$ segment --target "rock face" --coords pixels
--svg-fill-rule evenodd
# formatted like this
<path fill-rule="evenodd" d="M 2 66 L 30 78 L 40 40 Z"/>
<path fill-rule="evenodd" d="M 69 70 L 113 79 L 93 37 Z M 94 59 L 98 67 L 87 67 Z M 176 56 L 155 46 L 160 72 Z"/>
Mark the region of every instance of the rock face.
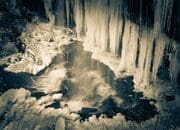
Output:
<path fill-rule="evenodd" d="M 118 73 L 127 72 L 133 74 L 137 83 L 146 85 L 153 81 L 158 80 L 158 72 L 160 67 L 163 66 L 165 58 L 170 64 L 163 69 L 163 73 L 167 72 L 169 76 L 167 77 L 172 81 L 178 81 L 179 77 L 179 69 L 178 65 L 180 61 L 179 60 L 179 44 L 177 36 L 178 34 L 178 29 L 173 29 L 178 26 L 178 22 L 179 16 L 174 17 L 178 11 L 177 9 L 180 4 L 178 4 L 177 0 L 158 0 L 160 1 L 152 0 L 140 0 L 136 1 L 132 0 L 122 1 L 124 0 L 114 0 L 112 1 L 108 0 L 100 1 L 102 0 L 94 1 L 96 0 L 90 1 L 91 0 L 84 1 L 78 0 L 64 1 L 58 2 L 55 0 L 56 4 L 54 8 L 48 5 L 48 4 L 52 5 L 52 3 L 44 4 L 50 8 L 55 12 L 47 12 L 48 17 L 53 16 L 55 24 L 66 26 L 75 29 L 77 34 L 78 38 L 84 41 L 84 45 L 87 50 L 94 52 L 95 49 L 102 53 L 95 54 L 95 58 L 107 63 L 109 66 L 113 66 L 114 70 Z M 108 59 L 100 56 L 105 54 L 103 53 L 107 51 L 109 55 L 113 55 L 115 57 L 120 57 L 119 61 L 114 63 L 114 65 L 108 63 Z M 63 8 L 59 9 L 63 4 Z M 109 62 L 110 60 L 113 58 L 109 58 Z"/>

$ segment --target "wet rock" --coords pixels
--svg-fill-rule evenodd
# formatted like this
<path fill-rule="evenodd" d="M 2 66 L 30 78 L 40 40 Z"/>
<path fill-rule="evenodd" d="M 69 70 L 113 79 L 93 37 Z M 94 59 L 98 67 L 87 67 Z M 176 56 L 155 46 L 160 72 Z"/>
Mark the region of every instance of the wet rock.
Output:
<path fill-rule="evenodd" d="M 102 106 L 100 107 L 100 111 L 103 111 L 100 113 L 107 115 L 105 116 L 112 118 L 115 114 L 116 116 L 117 110 L 117 105 L 111 97 L 108 98 L 102 102 Z"/>
<path fill-rule="evenodd" d="M 15 53 L 19 52 L 18 51 L 15 45 L 15 42 L 6 42 L 5 46 L 4 44 L 3 46 L 1 54 L 5 56 Z"/>
<path fill-rule="evenodd" d="M 156 110 L 155 106 L 150 104 L 150 100 L 144 99 L 142 100 L 132 107 L 126 107 L 128 108 L 122 107 L 120 107 L 119 110 L 122 114 L 124 114 L 126 119 L 129 120 L 135 121 L 138 122 L 144 121 L 149 119 L 153 117 L 157 114 L 158 114 L 157 110 Z"/>
<path fill-rule="evenodd" d="M 54 42 L 54 40 L 55 39 L 51 38 L 50 37 L 49 42 Z"/>
<path fill-rule="evenodd" d="M 165 100 L 167 101 L 171 101 L 175 100 L 175 95 L 165 95 Z"/>
<path fill-rule="evenodd" d="M 19 52 L 20 52 L 24 53 L 26 48 L 26 45 L 22 42 L 19 40 L 17 40 L 16 46 Z"/>
<path fill-rule="evenodd" d="M 72 86 L 73 86 L 72 82 L 69 80 L 67 79 L 63 81 L 60 87 L 60 90 L 63 95 L 63 96 L 67 97 L 70 96 Z"/>
<path fill-rule="evenodd" d="M 51 107 L 57 109 L 61 107 L 60 104 L 60 102 L 59 101 L 55 101 L 49 105 L 45 106 L 45 108 Z"/>
<path fill-rule="evenodd" d="M 164 91 L 161 96 L 160 98 L 163 100 L 170 102 L 168 101 L 174 101 L 176 97 L 175 98 L 176 92 L 176 90 L 174 90 L 170 88 L 165 90 Z"/>
<path fill-rule="evenodd" d="M 4 92 L 10 89 L 15 88 L 25 87 L 29 85 L 32 85 L 32 80 L 30 76 L 24 73 L 13 73 L 5 71 L 4 68 L 6 66 L 0 66 L 0 76 L 1 80 L 0 85 L 2 90 L 0 91 L 3 92 Z"/>
<path fill-rule="evenodd" d="M 103 101 L 99 107 L 94 109 L 90 108 L 84 108 L 79 112 L 81 119 L 81 121 L 84 121 L 93 115 L 96 115 L 96 117 L 100 117 L 102 114 L 109 118 L 113 118 L 117 113 L 120 113 L 124 115 L 126 119 L 126 120 L 130 120 L 138 122 L 144 121 L 149 119 L 153 117 L 158 113 L 154 104 L 155 104 L 156 101 L 152 99 L 144 98 L 143 97 L 143 93 L 141 92 L 137 92 L 133 91 L 134 89 L 133 77 L 132 76 L 128 76 L 126 77 L 117 79 L 116 81 L 117 83 L 116 85 L 118 93 L 116 97 L 116 95 L 112 96 L 110 96 Z"/>
<path fill-rule="evenodd" d="M 118 93 L 119 96 L 125 99 L 127 99 L 130 97 L 127 95 L 133 95 L 132 92 L 134 88 L 133 77 L 134 76 L 127 76 L 125 77 L 116 79 L 116 89 Z"/>
<path fill-rule="evenodd" d="M 47 95 L 43 92 L 34 92 L 30 95 L 37 98 L 38 99 L 39 99 L 44 96 L 45 96 Z"/>
<path fill-rule="evenodd" d="M 85 121 L 85 119 L 89 118 L 91 116 L 96 114 L 98 110 L 95 108 L 82 108 L 81 111 L 78 112 L 78 114 L 79 114 L 81 118 L 80 121 Z"/>

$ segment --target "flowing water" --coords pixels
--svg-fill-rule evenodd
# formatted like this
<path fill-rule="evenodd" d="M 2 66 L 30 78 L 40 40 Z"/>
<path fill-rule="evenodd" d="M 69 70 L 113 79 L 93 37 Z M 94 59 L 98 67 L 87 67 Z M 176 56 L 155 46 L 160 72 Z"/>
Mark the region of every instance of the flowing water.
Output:
<path fill-rule="evenodd" d="M 92 53 L 84 51 L 83 48 L 82 43 L 76 42 L 71 44 L 62 46 L 63 53 L 59 55 L 55 58 L 50 66 L 35 76 L 31 76 L 26 74 L 10 74 L 6 72 L 2 71 L 3 73 L 3 84 L 6 84 L 7 89 L 20 87 L 24 87 L 32 91 L 31 95 L 39 99 L 49 95 L 54 97 L 54 101 L 46 106 L 46 108 L 51 107 L 55 109 L 63 108 L 68 107 L 72 113 L 78 113 L 82 119 L 79 120 L 83 121 L 94 115 L 97 117 L 104 115 L 104 117 L 112 118 L 114 116 L 118 113 L 124 114 L 127 120 L 133 120 L 138 122 L 149 119 L 154 116 L 157 112 L 155 106 L 154 107 L 155 100 L 143 97 L 143 93 L 139 92 L 134 92 L 133 76 L 127 76 L 120 78 L 116 78 L 113 72 L 109 67 L 98 61 L 91 58 Z M 59 100 L 58 96 L 62 97 Z"/>

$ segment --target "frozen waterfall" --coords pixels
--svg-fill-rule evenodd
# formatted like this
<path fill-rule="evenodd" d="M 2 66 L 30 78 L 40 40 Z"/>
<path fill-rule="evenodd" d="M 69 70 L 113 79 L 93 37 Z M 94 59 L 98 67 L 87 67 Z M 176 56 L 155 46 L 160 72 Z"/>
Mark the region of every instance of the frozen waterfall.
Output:
<path fill-rule="evenodd" d="M 54 24 L 61 25 L 74 29 L 77 34 L 78 39 L 84 41 L 84 47 L 89 51 L 94 52 L 95 49 L 99 51 L 98 56 L 94 54 L 94 58 L 98 59 L 108 65 L 119 74 L 126 73 L 126 72 L 134 75 L 135 77 L 136 83 L 146 85 L 153 81 L 157 79 L 158 68 L 160 67 L 165 52 L 165 48 L 170 44 L 175 47 L 174 50 L 178 53 L 178 48 L 179 46 L 177 42 L 169 38 L 164 32 L 164 30 L 170 30 L 171 19 L 173 8 L 174 0 L 150 0 L 148 5 L 146 4 L 147 0 L 140 0 L 137 2 L 130 0 L 125 1 L 121 0 L 64 0 L 60 1 L 56 0 L 55 3 L 51 3 L 55 7 L 48 6 L 47 1 L 45 5 L 50 10 L 54 10 L 54 12 L 51 11 L 47 12 L 47 17 L 51 20 L 53 15 L 55 18 Z M 171 80 L 177 79 L 179 69 L 176 65 L 175 69 L 173 63 L 178 64 L 177 55 L 175 54 L 168 54 L 176 60 L 170 60 L 169 74 Z M 112 55 L 119 61 L 114 63 L 109 62 Z M 106 52 L 110 55 L 110 58 L 108 56 L 104 57 L 99 55 L 103 55 L 104 52 Z M 112 63 L 115 67 L 112 67 Z M 49 15 L 51 12 L 51 16 Z"/>

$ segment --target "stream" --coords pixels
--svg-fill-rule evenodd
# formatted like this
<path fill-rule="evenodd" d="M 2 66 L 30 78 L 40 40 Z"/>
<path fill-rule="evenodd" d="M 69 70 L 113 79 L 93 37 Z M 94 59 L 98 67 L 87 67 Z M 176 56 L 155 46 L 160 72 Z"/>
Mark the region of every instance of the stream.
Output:
<path fill-rule="evenodd" d="M 9 89 L 15 88 L 19 88 L 23 87 L 31 91 L 31 96 L 35 97 L 39 99 L 47 95 L 54 96 L 52 95 L 61 96 L 61 98 L 57 98 L 51 103 L 46 106 L 46 108 L 51 107 L 55 109 L 69 107 L 72 113 L 79 113 L 81 122 L 87 120 L 91 116 L 96 115 L 97 118 L 103 115 L 105 117 L 111 118 L 118 113 L 123 114 L 127 120 L 139 122 L 147 120 L 153 117 L 158 113 L 155 106 L 156 101 L 153 99 L 149 99 L 143 96 L 143 92 L 135 92 L 134 89 L 133 76 L 116 77 L 109 67 L 98 61 L 91 58 L 91 52 L 87 52 L 83 50 L 82 43 L 78 42 L 74 42 L 74 43 L 67 45 L 62 46 L 63 53 L 56 56 L 50 66 L 45 69 L 35 76 L 23 73 L 12 73 L 3 71 L 4 66 L 0 66 L 0 77 L 1 93 L 3 93 Z"/>

